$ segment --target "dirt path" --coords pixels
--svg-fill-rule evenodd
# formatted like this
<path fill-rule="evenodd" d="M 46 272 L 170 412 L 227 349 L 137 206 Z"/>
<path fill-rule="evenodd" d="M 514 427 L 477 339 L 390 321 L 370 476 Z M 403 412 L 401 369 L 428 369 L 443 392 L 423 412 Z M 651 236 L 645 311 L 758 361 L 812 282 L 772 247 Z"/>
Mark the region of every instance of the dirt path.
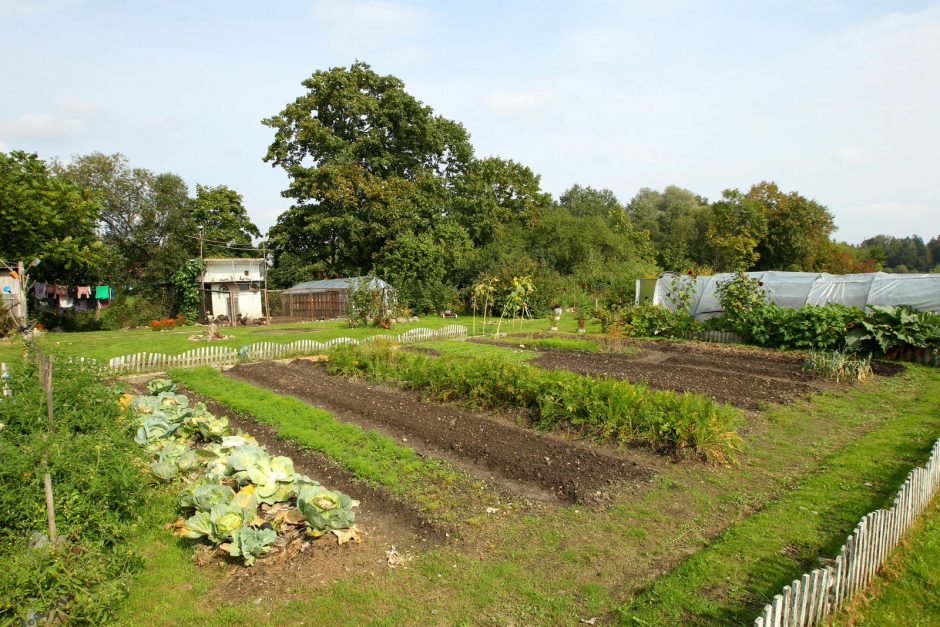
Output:
<path fill-rule="evenodd" d="M 621 481 L 646 481 L 652 472 L 629 457 L 535 432 L 489 415 L 479 414 L 453 406 L 424 401 L 416 394 L 326 374 L 322 367 L 307 362 L 283 363 L 264 362 L 232 368 L 227 375 L 291 395 L 334 412 L 339 418 L 392 435 L 423 453 L 442 457 L 476 477 L 499 485 L 512 493 L 530 498 L 557 498 L 583 502 L 606 499 L 610 484 Z"/>

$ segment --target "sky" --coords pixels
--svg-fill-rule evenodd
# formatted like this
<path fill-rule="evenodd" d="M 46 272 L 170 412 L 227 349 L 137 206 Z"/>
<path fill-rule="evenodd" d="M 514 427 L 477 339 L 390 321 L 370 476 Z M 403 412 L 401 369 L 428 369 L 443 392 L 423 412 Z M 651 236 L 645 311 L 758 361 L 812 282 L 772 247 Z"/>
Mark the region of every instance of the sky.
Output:
<path fill-rule="evenodd" d="M 838 239 L 856 243 L 877 233 L 928 238 L 940 235 L 940 2 L 847 0 L 624 0 L 415 2 L 403 0 L 210 1 L 0 0 L 0 150 L 21 149 L 63 159 L 95 151 L 124 153 L 135 167 L 180 174 L 190 186 L 226 184 L 242 194 L 251 217 L 264 232 L 291 203 L 279 194 L 287 185 L 286 174 L 262 161 L 274 132 L 260 123 L 303 93 L 302 81 L 316 71 L 360 61 L 403 80 L 408 91 L 439 114 L 464 124 L 479 157 L 493 155 L 521 162 L 541 176 L 542 188 L 556 196 L 575 184 L 611 189 L 624 204 L 643 187 L 683 186 L 710 199 L 767 179 L 822 203 L 834 214 Z"/>

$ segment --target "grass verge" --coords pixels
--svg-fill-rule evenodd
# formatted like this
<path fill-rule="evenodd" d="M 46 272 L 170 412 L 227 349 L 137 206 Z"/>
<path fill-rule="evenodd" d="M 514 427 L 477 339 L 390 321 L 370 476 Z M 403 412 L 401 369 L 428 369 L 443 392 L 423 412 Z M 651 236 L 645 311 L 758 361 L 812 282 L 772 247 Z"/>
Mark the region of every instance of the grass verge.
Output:
<path fill-rule="evenodd" d="M 453 526 L 466 513 L 479 489 L 467 476 L 443 461 L 420 457 L 414 449 L 399 445 L 392 438 L 337 420 L 331 412 L 310 405 L 294 397 L 278 394 L 225 376 L 210 366 L 198 368 L 170 370 L 169 376 L 193 391 L 214 399 L 243 415 L 275 427 L 279 436 L 327 455 L 360 478 L 384 487 L 394 494 L 416 504 L 430 522 Z"/>
<path fill-rule="evenodd" d="M 619 609 L 621 623 L 633 625 L 686 624 L 744 624 L 752 622 L 762 608 L 787 583 L 819 565 L 821 558 L 832 558 L 863 514 L 888 505 L 910 468 L 923 463 L 940 430 L 940 375 L 928 369 L 912 368 L 908 381 L 923 391 L 894 416 L 886 417 L 883 425 L 851 442 L 843 450 L 826 459 L 819 470 L 755 514 L 731 526 L 712 543 L 651 584 L 647 590 Z"/>

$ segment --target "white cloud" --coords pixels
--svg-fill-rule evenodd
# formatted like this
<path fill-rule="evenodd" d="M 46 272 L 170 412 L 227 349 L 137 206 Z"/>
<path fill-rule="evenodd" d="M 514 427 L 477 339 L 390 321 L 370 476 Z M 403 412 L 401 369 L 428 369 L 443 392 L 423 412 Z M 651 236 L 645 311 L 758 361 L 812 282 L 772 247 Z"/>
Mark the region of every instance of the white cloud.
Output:
<path fill-rule="evenodd" d="M 62 113 L 78 117 L 87 118 L 97 114 L 99 110 L 97 106 L 90 102 L 84 99 L 76 97 L 68 97 L 60 100 L 56 103 L 55 108 Z"/>
<path fill-rule="evenodd" d="M 637 61 L 647 57 L 649 50 L 649 46 L 638 34 L 629 29 L 625 29 L 597 27 L 580 29 L 569 32 L 564 38 L 565 48 L 568 54 L 583 62 L 595 62 L 599 63 L 617 61 Z"/>
<path fill-rule="evenodd" d="M 511 116 L 529 113 L 545 106 L 552 100 L 553 92 L 549 89 L 534 89 L 519 91 L 495 91 L 488 94 L 485 98 L 485 105 L 497 114 Z"/>
<path fill-rule="evenodd" d="M 155 115 L 146 122 L 152 127 L 163 130 L 176 130 L 182 128 L 184 125 L 182 120 L 178 116 L 164 114 L 164 115 Z"/>
<path fill-rule="evenodd" d="M 50 112 L 27 112 L 10 121 L 0 121 L 0 133 L 7 139 L 29 142 L 34 141 L 57 141 L 72 140 L 84 135 L 88 129 L 90 121 L 97 115 L 98 109 L 92 102 L 76 97 L 66 97 L 57 101 Z"/>

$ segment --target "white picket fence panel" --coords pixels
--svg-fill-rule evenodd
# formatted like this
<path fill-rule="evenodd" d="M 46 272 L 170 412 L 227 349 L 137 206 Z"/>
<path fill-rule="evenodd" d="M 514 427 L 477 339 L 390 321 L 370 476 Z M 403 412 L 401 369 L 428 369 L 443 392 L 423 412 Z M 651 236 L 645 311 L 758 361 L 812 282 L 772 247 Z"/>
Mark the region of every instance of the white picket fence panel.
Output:
<path fill-rule="evenodd" d="M 687 332 L 684 339 L 715 343 L 743 343 L 743 338 L 737 333 L 730 331 L 707 330 L 699 332 Z"/>
<path fill-rule="evenodd" d="M 234 365 L 240 362 L 282 358 L 320 353 L 338 345 L 358 345 L 382 340 L 404 344 L 438 339 L 467 337 L 467 328 L 462 325 L 453 324 L 435 330 L 423 328 L 412 329 L 401 334 L 378 334 L 358 340 L 347 337 L 341 337 L 322 342 L 315 340 L 300 340 L 290 343 L 258 342 L 239 348 L 223 346 L 204 346 L 176 355 L 144 352 L 113 358 L 108 362 L 108 370 L 113 374 L 130 374 L 181 367 L 186 368 L 205 365 L 224 366 Z"/>
<path fill-rule="evenodd" d="M 819 624 L 842 607 L 847 600 L 866 587 L 905 533 L 927 507 L 940 486 L 940 439 L 938 439 L 925 466 L 912 470 L 901 487 L 890 509 L 872 512 L 863 517 L 838 554 L 833 565 L 811 571 L 783 588 L 782 593 L 775 595 L 772 602 L 766 605 L 762 614 L 754 622 L 755 627 L 800 627 Z"/>

